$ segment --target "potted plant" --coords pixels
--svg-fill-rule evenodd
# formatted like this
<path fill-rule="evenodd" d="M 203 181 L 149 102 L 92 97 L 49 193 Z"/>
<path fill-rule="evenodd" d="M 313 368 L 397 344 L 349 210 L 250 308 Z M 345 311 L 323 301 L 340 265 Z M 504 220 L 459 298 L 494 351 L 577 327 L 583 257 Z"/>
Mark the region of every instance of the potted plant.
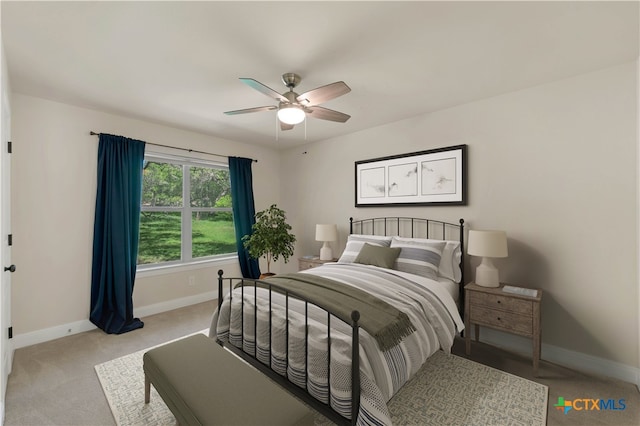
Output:
<path fill-rule="evenodd" d="M 258 259 L 265 256 L 267 263 L 267 273 L 261 275 L 261 279 L 264 276 L 273 275 L 270 271 L 270 265 L 272 261 L 277 261 L 281 256 L 286 264 L 293 254 L 296 237 L 290 233 L 291 227 L 286 221 L 285 212 L 273 204 L 268 208 L 255 214 L 256 223 L 252 225 L 252 233 L 242 238 L 243 243 L 252 258 Z"/>

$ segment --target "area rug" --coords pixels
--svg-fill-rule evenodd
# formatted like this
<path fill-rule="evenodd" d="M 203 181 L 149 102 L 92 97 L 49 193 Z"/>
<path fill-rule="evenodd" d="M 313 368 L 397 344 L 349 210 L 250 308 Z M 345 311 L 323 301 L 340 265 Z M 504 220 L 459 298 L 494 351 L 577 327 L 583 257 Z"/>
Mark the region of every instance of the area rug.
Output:
<path fill-rule="evenodd" d="M 447 355 L 440 350 L 430 358 L 413 379 L 400 390 L 388 404 L 393 423 L 399 425 L 545 425 L 547 417 L 548 395 L 548 387 L 544 385 L 453 355 Z"/>
<path fill-rule="evenodd" d="M 415 377 L 400 390 L 388 404 L 394 425 L 546 425 L 548 387 L 454 355 L 447 355 L 440 351 L 429 359 Z M 94 366 L 113 414 L 117 425 L 122 426 L 155 425 L 175 425 L 175 419 L 153 387 L 150 404 L 144 404 L 144 375 L 142 367 L 142 356 L 149 348 Z M 316 425 L 331 424 L 320 416 L 316 416 Z"/>

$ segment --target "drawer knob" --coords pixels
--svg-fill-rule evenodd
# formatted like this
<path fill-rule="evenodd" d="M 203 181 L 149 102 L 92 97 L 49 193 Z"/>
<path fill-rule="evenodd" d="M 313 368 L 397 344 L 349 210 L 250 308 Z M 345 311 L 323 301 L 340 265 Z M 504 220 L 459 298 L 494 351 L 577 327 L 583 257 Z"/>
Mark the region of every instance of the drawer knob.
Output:
<path fill-rule="evenodd" d="M 497 317 L 497 320 L 499 321 L 502 319 L 499 317 Z"/>
<path fill-rule="evenodd" d="M 502 302 L 499 300 L 497 300 L 497 303 L 499 304 Z"/>

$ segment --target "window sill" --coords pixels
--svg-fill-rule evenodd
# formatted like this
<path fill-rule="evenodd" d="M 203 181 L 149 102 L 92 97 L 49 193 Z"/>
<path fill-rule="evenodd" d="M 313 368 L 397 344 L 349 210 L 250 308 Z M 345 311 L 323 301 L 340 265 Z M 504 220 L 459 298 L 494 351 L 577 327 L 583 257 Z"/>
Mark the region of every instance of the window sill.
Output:
<path fill-rule="evenodd" d="M 235 265 L 238 261 L 237 255 L 231 255 L 231 256 L 213 259 L 194 261 L 187 263 L 174 264 L 170 265 L 137 267 L 136 278 L 142 278 L 181 272 L 226 265 Z"/>

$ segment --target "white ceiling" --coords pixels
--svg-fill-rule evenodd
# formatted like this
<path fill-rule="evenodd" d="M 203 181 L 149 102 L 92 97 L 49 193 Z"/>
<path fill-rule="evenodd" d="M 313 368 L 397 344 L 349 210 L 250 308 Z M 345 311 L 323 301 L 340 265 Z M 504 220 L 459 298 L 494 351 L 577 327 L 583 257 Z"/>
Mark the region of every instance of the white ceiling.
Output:
<path fill-rule="evenodd" d="M 333 137 L 511 91 L 634 60 L 638 57 L 638 2 L 244 2 L 1 2 L 2 32 L 12 91 L 158 122 L 227 139 L 282 148 Z M 342 79 L 353 91 L 322 105 L 353 116 L 344 124 L 313 119 L 307 120 L 306 139 L 304 124 L 276 136 L 275 111 L 232 116 L 223 115 L 223 111 L 278 104 L 274 100 L 239 82 L 238 77 L 252 77 L 279 92 L 287 91 L 279 77 L 287 71 L 302 75 L 299 93 Z M 106 132 L 110 129 L 86 129 Z"/>

